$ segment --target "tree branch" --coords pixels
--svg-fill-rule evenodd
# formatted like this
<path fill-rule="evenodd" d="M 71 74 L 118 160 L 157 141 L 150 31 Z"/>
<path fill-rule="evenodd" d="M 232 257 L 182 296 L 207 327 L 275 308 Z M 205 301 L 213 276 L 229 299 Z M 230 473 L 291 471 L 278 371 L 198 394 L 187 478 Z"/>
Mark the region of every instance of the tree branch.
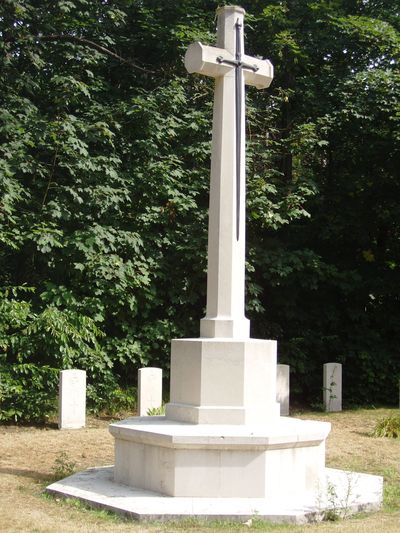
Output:
<path fill-rule="evenodd" d="M 126 59 L 105 47 L 85 38 L 67 34 L 55 34 L 45 35 L 39 34 L 33 38 L 43 41 L 64 41 L 75 42 L 82 45 L 96 50 L 101 53 L 109 56 L 121 62 L 130 66 L 135 69 L 148 73 L 153 73 L 155 72 L 145 68 L 138 65 L 130 60 Z"/>

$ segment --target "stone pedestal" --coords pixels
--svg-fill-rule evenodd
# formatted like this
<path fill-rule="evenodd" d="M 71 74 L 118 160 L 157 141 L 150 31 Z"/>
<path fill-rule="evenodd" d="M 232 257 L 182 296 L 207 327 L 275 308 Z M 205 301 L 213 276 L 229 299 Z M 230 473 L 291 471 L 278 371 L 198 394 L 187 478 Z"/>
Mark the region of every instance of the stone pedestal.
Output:
<path fill-rule="evenodd" d="M 170 402 L 166 408 L 167 419 L 197 424 L 240 424 L 263 425 L 275 419 L 279 414 L 279 405 L 276 401 L 276 341 L 269 340 L 249 339 L 238 340 L 222 338 L 173 339 L 171 350 L 171 375 Z"/>
<path fill-rule="evenodd" d="M 165 417 L 135 417 L 110 425 L 110 431 L 115 439 L 115 459 L 114 480 L 118 483 L 175 497 L 232 498 L 265 498 L 272 502 L 283 498 L 299 505 L 306 500 L 315 501 L 319 487 L 325 476 L 325 442 L 331 424 L 283 418 L 279 416 L 279 405 L 276 401 L 276 342 L 271 340 L 214 338 L 172 340 L 171 357 L 171 402 L 167 404 Z"/>

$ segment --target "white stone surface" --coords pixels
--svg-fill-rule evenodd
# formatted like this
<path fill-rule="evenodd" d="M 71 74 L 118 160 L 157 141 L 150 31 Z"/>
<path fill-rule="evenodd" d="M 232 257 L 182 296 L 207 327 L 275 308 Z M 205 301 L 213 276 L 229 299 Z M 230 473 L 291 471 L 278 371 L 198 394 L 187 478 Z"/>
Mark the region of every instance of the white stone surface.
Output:
<path fill-rule="evenodd" d="M 70 369 L 61 371 L 59 381 L 59 402 L 58 425 L 59 429 L 76 429 L 85 427 L 86 419 L 86 372 L 83 370 Z"/>
<path fill-rule="evenodd" d="M 212 46 L 206 46 L 199 42 L 195 42 L 190 45 L 185 56 L 185 67 L 189 73 L 199 73 L 216 78 L 229 73 L 233 68 L 226 64 L 219 64 L 217 58 L 222 57 L 233 60 L 235 59 L 234 54 L 225 48 L 220 48 Z M 244 54 L 243 59 L 245 63 L 253 65 L 257 69 L 255 72 L 251 70 L 243 70 L 245 84 L 254 86 L 258 89 L 268 88 L 274 75 L 273 67 L 270 61 L 248 56 Z"/>
<path fill-rule="evenodd" d="M 325 441 L 330 429 L 330 423 L 283 418 L 279 417 L 269 424 L 259 425 L 221 425 L 176 423 L 164 417 L 134 417 L 111 425 L 109 430 L 115 439 L 115 481 L 172 496 L 211 497 L 241 497 L 266 498 L 270 501 L 288 498 L 302 500 L 314 491 L 316 486 L 320 484 L 325 465 Z"/>
<path fill-rule="evenodd" d="M 300 505 L 291 501 L 288 497 L 278 502 L 271 502 L 263 498 L 254 498 L 168 497 L 155 492 L 126 486 L 114 482 L 113 466 L 89 469 L 47 486 L 46 492 L 58 497 L 70 497 L 77 498 L 95 508 L 101 507 L 121 514 L 135 520 L 174 520 L 195 517 L 202 519 L 223 519 L 244 522 L 251 518 L 255 518 L 277 523 L 295 523 L 300 524 L 322 520 L 326 511 L 330 509 L 338 513 L 347 515 L 359 512 L 377 510 L 381 507 L 383 482 L 382 477 L 330 469 L 325 469 L 321 485 L 316 489 L 316 497 L 309 500 L 305 499 Z M 333 502 L 327 487 L 336 491 L 336 497 Z"/>
<path fill-rule="evenodd" d="M 283 364 L 278 364 L 277 367 L 277 401 L 280 405 L 280 416 L 289 416 L 289 406 L 290 384 L 290 366 Z"/>
<path fill-rule="evenodd" d="M 327 363 L 323 365 L 323 399 L 325 412 L 337 412 L 342 411 L 342 365 L 339 363 Z"/>
<path fill-rule="evenodd" d="M 149 409 L 161 408 L 162 404 L 162 369 L 151 367 L 143 368 L 138 370 L 138 408 L 139 416 L 146 416 Z"/>
<path fill-rule="evenodd" d="M 246 340 L 200 338 L 172 340 L 171 358 L 170 403 L 165 407 L 168 419 L 191 423 L 210 424 L 244 424 L 263 425 L 279 416 L 279 406 L 276 401 L 276 341 L 252 339 Z"/>
<path fill-rule="evenodd" d="M 236 138 L 235 115 L 235 68 L 217 61 L 218 56 L 228 59 L 234 59 L 236 46 L 235 25 L 237 21 L 242 25 L 245 11 L 237 6 L 226 6 L 217 10 L 218 18 L 218 30 L 217 47 L 205 46 L 200 43 L 194 43 L 188 48 L 185 58 L 185 64 L 188 71 L 214 77 L 215 81 L 211 165 L 208 246 L 207 299 L 206 316 L 200 322 L 200 337 L 249 338 L 250 324 L 244 313 L 245 251 L 245 149 L 244 84 L 250 84 L 260 88 L 268 87 L 273 77 L 272 63 L 247 56 L 243 58 L 248 63 L 255 64 L 259 69 L 256 73 L 244 70 L 241 104 L 241 144 L 240 223 L 239 240 L 236 234 L 237 199 L 236 194 Z M 244 50 L 243 31 L 241 37 L 241 49 Z"/>

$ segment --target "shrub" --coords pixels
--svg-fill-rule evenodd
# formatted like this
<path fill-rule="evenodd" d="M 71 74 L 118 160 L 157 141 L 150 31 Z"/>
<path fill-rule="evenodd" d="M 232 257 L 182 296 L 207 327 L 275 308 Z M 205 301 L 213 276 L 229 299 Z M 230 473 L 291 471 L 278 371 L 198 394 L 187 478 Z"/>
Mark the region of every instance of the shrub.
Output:
<path fill-rule="evenodd" d="M 48 304 L 41 312 L 34 312 L 32 302 L 24 299 L 24 295 L 34 290 L 26 287 L 13 287 L 0 290 L 0 421 L 18 421 L 43 422 L 55 411 L 58 388 L 58 376 L 60 370 L 75 368 L 86 370 L 88 375 L 89 391 L 92 383 L 96 385 L 92 394 L 88 394 L 88 407 L 107 402 L 109 394 L 116 388 L 116 380 L 112 373 L 112 364 L 98 342 L 103 335 L 91 318 L 69 310 L 62 310 Z"/>
<path fill-rule="evenodd" d="M 400 415 L 392 415 L 394 416 L 389 416 L 382 419 L 378 421 L 375 427 L 373 434 L 374 437 L 379 437 L 400 438 Z"/>

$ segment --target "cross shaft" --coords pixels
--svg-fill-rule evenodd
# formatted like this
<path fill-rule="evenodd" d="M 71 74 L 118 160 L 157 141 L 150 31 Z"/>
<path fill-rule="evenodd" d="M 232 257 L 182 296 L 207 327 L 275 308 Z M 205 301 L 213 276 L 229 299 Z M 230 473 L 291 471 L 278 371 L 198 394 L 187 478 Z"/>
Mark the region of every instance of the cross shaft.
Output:
<path fill-rule="evenodd" d="M 218 19 L 217 47 L 205 46 L 200 43 L 194 43 L 188 48 L 185 58 L 185 65 L 188 71 L 210 76 L 215 78 L 215 88 L 212 143 L 208 247 L 207 298 L 207 312 L 200 324 L 200 337 L 249 338 L 249 322 L 244 313 L 245 273 L 245 142 L 244 87 L 245 83 L 261 89 L 270 85 L 273 75 L 271 62 L 243 55 L 244 43 L 242 27 L 245 10 L 236 6 L 224 6 L 217 11 Z"/>

